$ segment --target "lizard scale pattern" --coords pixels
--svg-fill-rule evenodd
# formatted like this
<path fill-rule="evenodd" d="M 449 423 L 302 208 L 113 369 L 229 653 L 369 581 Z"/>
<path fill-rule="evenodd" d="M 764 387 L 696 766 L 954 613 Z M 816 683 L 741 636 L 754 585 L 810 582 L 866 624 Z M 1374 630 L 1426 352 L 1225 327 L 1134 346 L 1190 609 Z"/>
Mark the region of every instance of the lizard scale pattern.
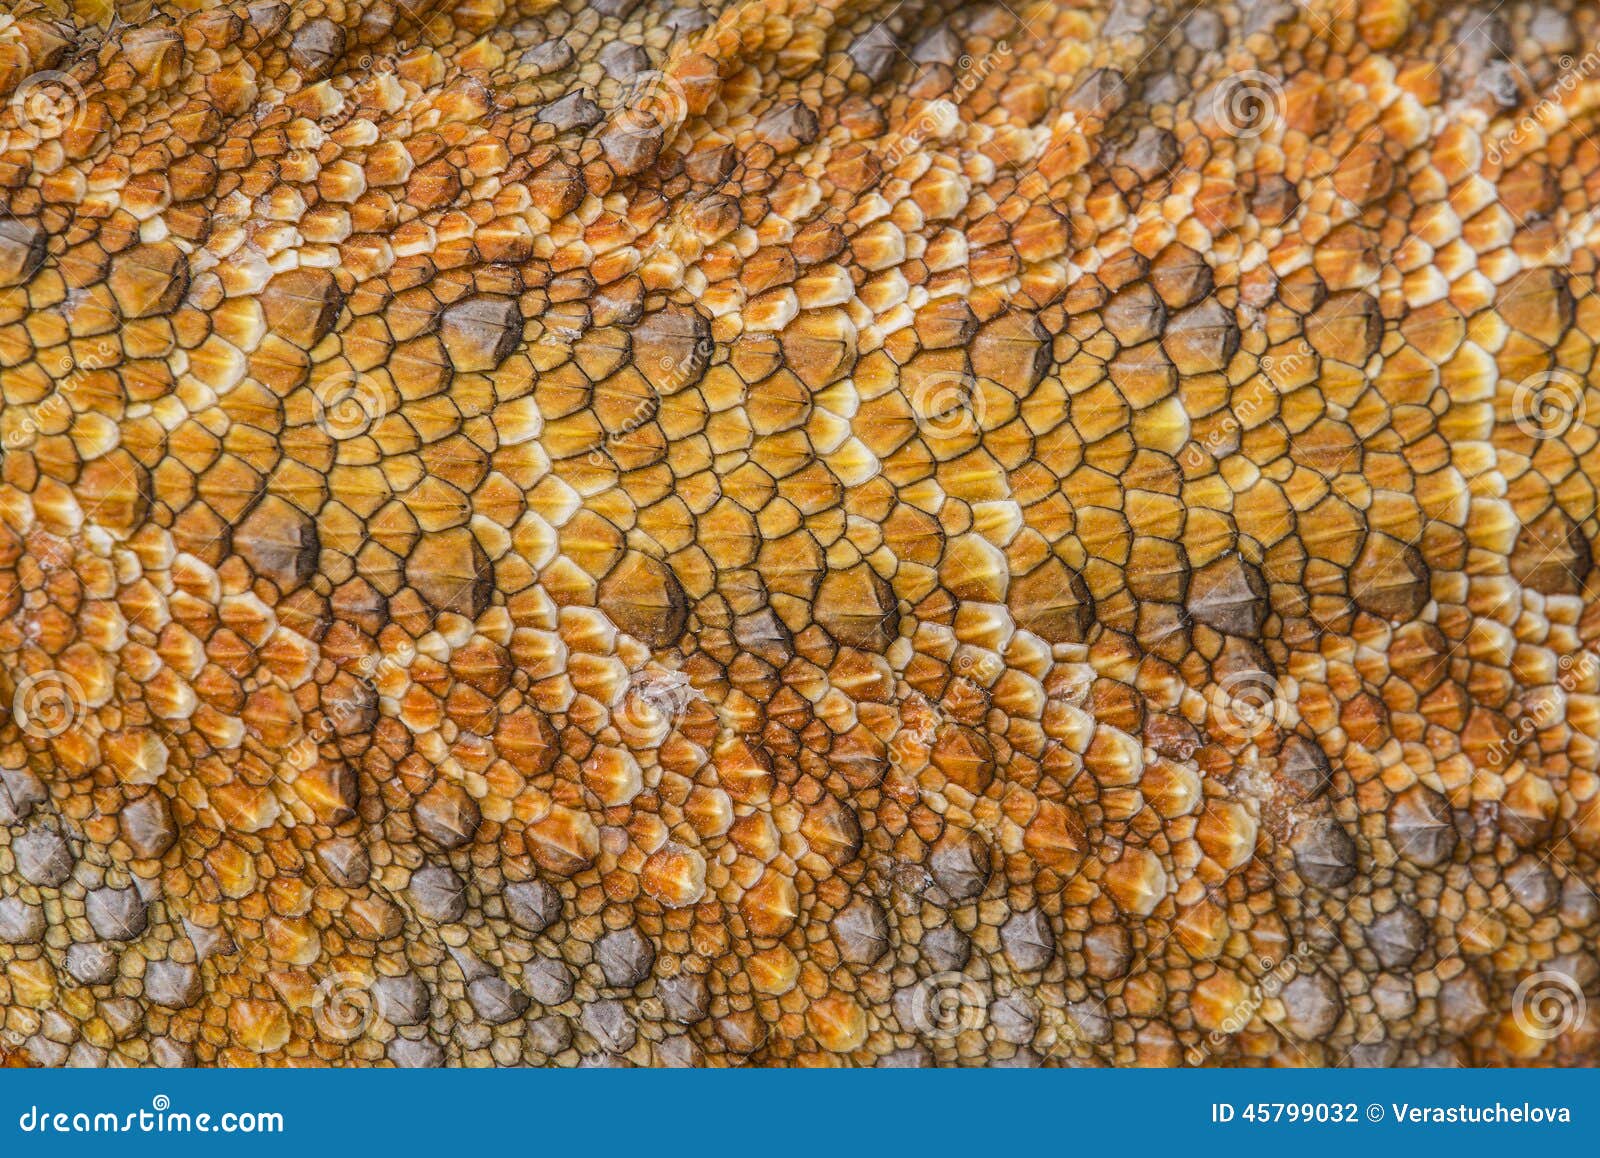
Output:
<path fill-rule="evenodd" d="M 1580 2 L 861 0 L 7 0 L 0 41 L 0 1057 L 21 1065 L 1142 1065 L 1595 1063 L 1599 1056 L 1600 579 L 1596 572 L 1600 10 Z"/>

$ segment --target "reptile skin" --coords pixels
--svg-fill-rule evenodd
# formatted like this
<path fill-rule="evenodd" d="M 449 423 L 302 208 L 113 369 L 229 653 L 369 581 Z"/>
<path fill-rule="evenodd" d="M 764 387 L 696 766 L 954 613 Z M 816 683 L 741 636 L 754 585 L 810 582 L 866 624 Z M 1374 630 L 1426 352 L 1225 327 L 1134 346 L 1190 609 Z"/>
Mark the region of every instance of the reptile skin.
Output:
<path fill-rule="evenodd" d="M 0 1057 L 35 1065 L 974 1065 L 1547 1064 L 1600 1061 L 1595 938 L 1600 909 L 1600 580 L 1594 566 L 1600 171 L 1600 14 L 1593 4 L 1338 0 L 1172 3 L 569 0 L 9 1 L 0 33 Z"/>

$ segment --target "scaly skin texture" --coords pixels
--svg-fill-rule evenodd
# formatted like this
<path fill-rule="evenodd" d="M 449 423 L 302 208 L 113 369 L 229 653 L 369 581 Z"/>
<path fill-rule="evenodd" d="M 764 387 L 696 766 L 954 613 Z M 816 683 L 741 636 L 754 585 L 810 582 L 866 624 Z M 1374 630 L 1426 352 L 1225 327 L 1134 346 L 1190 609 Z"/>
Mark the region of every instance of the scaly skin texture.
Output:
<path fill-rule="evenodd" d="M 14 0 L 0 22 L 0 696 L 0 1051 L 15 1064 L 1544 1064 L 1600 1061 L 1592 988 L 1600 847 L 1600 583 L 1591 567 L 1600 458 L 1585 410 L 1596 376 L 1597 11 L 1578 3 L 973 3 L 766 0 L 674 8 L 660 0 L 332 0 L 61 5 Z"/>

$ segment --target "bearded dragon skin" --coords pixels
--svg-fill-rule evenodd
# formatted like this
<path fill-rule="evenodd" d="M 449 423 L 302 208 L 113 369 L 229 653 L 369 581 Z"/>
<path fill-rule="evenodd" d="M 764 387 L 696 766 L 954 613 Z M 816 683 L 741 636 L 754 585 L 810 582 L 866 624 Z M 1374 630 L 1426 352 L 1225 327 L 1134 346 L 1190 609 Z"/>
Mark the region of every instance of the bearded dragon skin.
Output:
<path fill-rule="evenodd" d="M 1596 574 L 1600 12 L 1592 3 L 741 0 L 4 0 L 0 50 L 0 1060 L 35 1066 L 1156 1066 L 1592 1064 L 1600 1060 L 1600 575 Z"/>

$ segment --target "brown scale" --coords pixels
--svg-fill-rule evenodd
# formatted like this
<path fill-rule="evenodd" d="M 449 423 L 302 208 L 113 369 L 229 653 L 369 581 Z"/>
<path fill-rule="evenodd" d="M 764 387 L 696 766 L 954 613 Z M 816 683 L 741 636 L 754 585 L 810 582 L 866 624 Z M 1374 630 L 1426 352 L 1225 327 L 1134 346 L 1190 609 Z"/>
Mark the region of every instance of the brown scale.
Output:
<path fill-rule="evenodd" d="M 1570 2 L 1491 15 L 1450 3 L 1007 5 L 776 0 L 678 7 L 652 0 L 327 0 L 214 3 L 21 1 L 0 23 L 0 690 L 0 1053 L 6 1064 L 1174 1065 L 1595 1063 L 1600 867 L 1600 590 L 1596 586 L 1594 205 L 1600 194 L 1594 111 L 1560 71 L 1600 37 L 1596 14 Z"/>

